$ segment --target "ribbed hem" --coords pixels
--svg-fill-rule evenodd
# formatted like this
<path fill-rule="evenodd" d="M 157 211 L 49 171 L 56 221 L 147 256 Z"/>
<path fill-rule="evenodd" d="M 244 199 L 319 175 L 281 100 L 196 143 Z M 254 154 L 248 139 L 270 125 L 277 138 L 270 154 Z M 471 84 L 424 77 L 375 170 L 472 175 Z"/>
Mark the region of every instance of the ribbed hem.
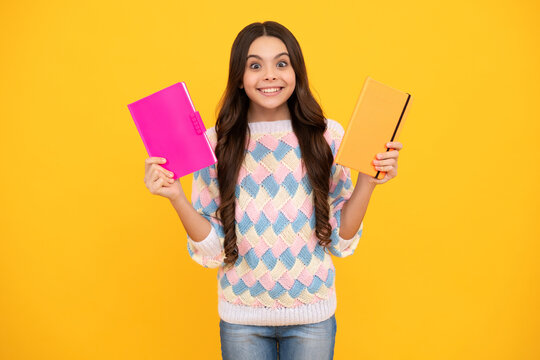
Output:
<path fill-rule="evenodd" d="M 220 254 L 222 250 L 221 243 L 216 231 L 212 225 L 211 230 L 206 238 L 199 242 L 194 241 L 188 237 L 188 241 L 190 245 L 204 256 L 214 257 Z"/>
<path fill-rule="evenodd" d="M 320 322 L 328 319 L 334 314 L 337 306 L 336 294 L 334 290 L 328 299 L 320 301 L 314 304 L 304 305 L 292 308 L 281 308 L 275 309 L 232 304 L 222 299 L 219 299 L 218 306 L 219 317 L 224 321 L 235 324 L 269 326 L 277 326 L 307 324 Z"/>

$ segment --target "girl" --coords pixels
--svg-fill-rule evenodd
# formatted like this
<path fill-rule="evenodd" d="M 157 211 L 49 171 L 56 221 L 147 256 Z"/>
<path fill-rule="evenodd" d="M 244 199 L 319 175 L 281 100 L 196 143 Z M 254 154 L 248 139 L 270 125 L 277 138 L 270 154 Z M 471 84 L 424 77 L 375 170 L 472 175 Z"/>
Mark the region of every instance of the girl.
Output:
<path fill-rule="evenodd" d="M 349 169 L 333 162 L 345 130 L 338 122 L 325 118 L 321 108 L 310 92 L 303 56 L 298 42 L 289 30 L 274 21 L 249 24 L 239 33 L 232 46 L 228 81 L 215 127 L 207 131 L 208 138 L 215 150 L 218 163 L 193 174 L 192 204 L 187 200 L 180 183 L 170 178 L 172 174 L 161 166 L 166 160 L 156 157 L 146 159 L 145 184 L 151 193 L 167 197 L 177 212 L 188 234 L 188 250 L 191 257 L 204 267 L 218 267 L 218 306 L 222 355 L 224 359 L 333 359 L 336 328 L 336 295 L 334 283 L 335 271 L 331 256 L 344 257 L 353 254 L 362 233 L 364 216 L 374 187 L 396 176 L 398 152 L 403 146 L 398 142 L 385 144 L 390 151 L 379 154 L 374 162 L 376 169 L 386 172 L 386 177 L 380 181 L 361 173 L 353 190 Z"/>

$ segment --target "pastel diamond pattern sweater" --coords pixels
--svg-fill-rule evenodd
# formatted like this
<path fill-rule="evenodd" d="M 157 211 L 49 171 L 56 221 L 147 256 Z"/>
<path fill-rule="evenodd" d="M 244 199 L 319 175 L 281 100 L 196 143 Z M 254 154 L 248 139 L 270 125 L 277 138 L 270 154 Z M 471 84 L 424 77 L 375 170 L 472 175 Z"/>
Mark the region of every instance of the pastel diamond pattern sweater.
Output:
<path fill-rule="evenodd" d="M 220 203 L 218 183 L 215 164 L 194 173 L 191 199 L 195 209 L 212 224 L 211 231 L 203 241 L 197 243 L 188 237 L 188 251 L 193 260 L 206 267 L 218 269 L 218 311 L 222 320 L 232 323 L 254 325 L 286 325 L 312 323 L 326 320 L 334 314 L 336 307 L 335 280 L 335 270 L 330 254 L 321 247 L 315 234 L 315 216 L 312 189 L 301 160 L 300 148 L 290 120 L 249 123 L 251 135 L 244 162 L 239 173 L 236 189 L 235 223 L 239 256 L 233 267 L 224 267 L 224 232 L 222 224 L 217 216 L 217 209 Z M 330 253 L 339 257 L 351 255 L 357 247 L 363 228 L 363 223 L 352 239 L 342 239 L 339 235 L 341 211 L 346 200 L 350 198 L 353 188 L 349 169 L 334 163 L 331 169 L 329 200 L 330 208 L 330 224 L 332 228 Z M 343 128 L 338 122 L 328 119 L 325 137 L 335 157 L 344 133 Z M 208 139 L 214 149 L 217 141 L 215 128 L 207 130 Z"/>

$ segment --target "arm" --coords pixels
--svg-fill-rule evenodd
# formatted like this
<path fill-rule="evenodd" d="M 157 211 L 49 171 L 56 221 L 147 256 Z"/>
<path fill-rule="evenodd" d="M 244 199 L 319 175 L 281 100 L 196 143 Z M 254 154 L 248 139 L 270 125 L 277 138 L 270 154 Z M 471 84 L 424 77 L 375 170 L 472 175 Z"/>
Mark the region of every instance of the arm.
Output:
<path fill-rule="evenodd" d="M 358 176 L 357 183 L 351 196 L 345 203 L 343 206 L 341 214 L 341 225 L 339 231 L 340 238 L 348 239 L 352 238 L 358 231 L 365 215 L 371 195 L 376 185 L 369 181 L 370 176 L 359 172 Z"/>
<path fill-rule="evenodd" d="M 363 221 L 371 196 L 376 185 L 384 183 L 397 175 L 397 153 L 402 148 L 402 144 L 397 142 L 389 142 L 386 147 L 397 151 L 389 151 L 377 155 L 377 159 L 373 163 L 378 170 L 387 172 L 385 178 L 378 180 L 359 172 L 356 188 L 353 189 L 350 172 L 350 168 L 334 163 L 332 167 L 330 193 L 330 224 L 332 228 L 331 243 L 329 249 L 335 256 L 344 257 L 352 254 L 356 248 L 363 231 Z M 344 135 L 344 128 L 338 123 L 329 119 L 328 124 L 328 130 L 325 134 L 333 154 L 335 157 Z"/>
<path fill-rule="evenodd" d="M 340 232 L 340 236 L 347 239 L 353 236 L 360 226 L 365 215 L 372 192 L 377 184 L 382 184 L 397 176 L 397 163 L 399 152 L 404 146 L 399 142 L 390 142 L 385 145 L 390 151 L 377 154 L 376 159 L 372 162 L 377 170 L 386 172 L 385 178 L 379 180 L 362 173 L 358 174 L 357 184 L 350 198 L 343 206 Z"/>
<path fill-rule="evenodd" d="M 178 196 L 169 200 L 176 211 L 188 235 L 194 242 L 200 242 L 206 238 L 210 234 L 211 228 L 210 222 L 199 213 L 195 209 L 186 197 L 182 189 L 179 196 Z"/>
<path fill-rule="evenodd" d="M 193 205 L 188 202 L 184 193 L 170 201 L 180 217 L 180 218 L 186 229 L 188 237 L 187 247 L 189 253 L 193 260 L 205 267 L 211 268 L 220 266 L 225 258 L 223 245 L 224 241 L 224 232 L 222 224 L 217 215 L 217 210 L 220 203 L 215 164 L 198 171 L 193 174 L 192 194 L 191 198 Z"/>
<path fill-rule="evenodd" d="M 350 169 L 341 165 L 334 163 L 332 170 L 331 184 L 329 196 L 330 208 L 330 217 L 329 222 L 332 228 L 331 237 L 331 243 L 329 247 L 330 252 L 335 256 L 341 257 L 345 257 L 353 254 L 358 244 L 363 231 L 363 223 L 360 222 L 356 229 L 352 229 L 353 233 L 349 236 L 345 237 L 342 231 L 344 215 L 343 211 L 345 206 L 353 195 L 353 186 L 350 173 Z M 349 216 L 355 208 L 349 208 Z M 356 197 L 359 194 L 364 195 L 358 190 Z M 351 228 L 351 224 L 345 226 Z M 345 235 L 349 235 L 347 232 Z"/>
<path fill-rule="evenodd" d="M 372 190 L 367 186 L 363 186 L 361 181 L 354 189 L 352 182 L 350 169 L 334 162 L 331 169 L 329 196 L 330 213 L 329 222 L 332 229 L 330 238 L 331 242 L 329 250 L 334 256 L 345 257 L 353 254 L 358 244 L 363 231 L 363 224 L 362 222 Z M 344 135 L 344 129 L 340 124 L 332 120 L 328 120 L 328 126 L 325 136 L 328 142 L 332 152 L 335 157 Z M 362 216 L 355 216 L 354 212 L 357 211 L 363 207 Z"/>

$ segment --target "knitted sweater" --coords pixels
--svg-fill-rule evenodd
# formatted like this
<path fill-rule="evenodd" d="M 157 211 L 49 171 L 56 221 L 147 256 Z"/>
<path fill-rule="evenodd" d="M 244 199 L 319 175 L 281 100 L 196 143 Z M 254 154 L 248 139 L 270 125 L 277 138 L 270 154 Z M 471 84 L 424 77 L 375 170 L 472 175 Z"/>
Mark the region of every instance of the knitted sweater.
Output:
<path fill-rule="evenodd" d="M 251 135 L 244 162 L 240 169 L 236 190 L 235 224 L 239 257 L 232 268 L 224 268 L 224 230 L 216 212 L 220 203 L 219 190 L 215 164 L 193 173 L 192 202 L 195 209 L 211 223 L 212 227 L 207 237 L 199 243 L 188 238 L 188 251 L 193 260 L 206 267 L 218 267 L 218 313 L 224 321 L 238 324 L 274 326 L 313 323 L 326 320 L 334 314 L 336 308 L 335 271 L 331 256 L 319 244 L 315 232 L 315 215 L 312 190 L 305 169 L 302 165 L 299 144 L 290 120 L 249 123 Z M 351 195 L 353 188 L 349 169 L 334 163 L 331 170 L 329 201 L 330 207 L 330 224 L 332 228 L 330 252 L 335 256 L 343 257 L 353 254 L 362 234 L 363 222 L 353 239 L 342 239 L 339 235 L 341 211 L 345 202 Z M 328 119 L 325 136 L 335 157 L 344 133 L 343 127 L 335 121 Z M 217 140 L 215 128 L 211 128 L 206 132 L 211 145 L 215 148 Z"/>

